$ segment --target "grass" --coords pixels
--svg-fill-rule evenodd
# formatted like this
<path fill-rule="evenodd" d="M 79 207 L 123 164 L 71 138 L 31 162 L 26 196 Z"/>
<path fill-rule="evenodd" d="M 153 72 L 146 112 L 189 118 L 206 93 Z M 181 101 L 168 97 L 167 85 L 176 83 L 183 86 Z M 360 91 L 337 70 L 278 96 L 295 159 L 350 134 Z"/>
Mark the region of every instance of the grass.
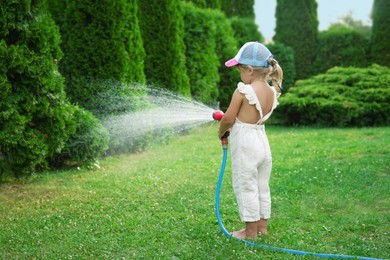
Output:
<path fill-rule="evenodd" d="M 308 256 L 302 257 L 281 252 L 246 246 L 242 243 L 225 237 L 219 229 L 214 211 L 215 190 L 221 162 L 222 152 L 215 125 L 193 130 L 190 135 L 180 137 L 165 145 L 155 146 L 142 153 L 109 157 L 101 161 L 102 169 L 95 171 L 79 170 L 43 173 L 28 180 L 0 184 L 0 245 L 1 259 L 238 259 L 312 259 Z M 335 129 L 301 128 L 285 128 L 268 126 L 267 131 L 273 153 L 274 166 L 270 182 L 273 202 L 273 216 L 269 223 L 270 236 L 258 238 L 257 242 L 261 244 L 313 252 L 342 254 L 380 258 L 390 258 L 389 239 L 390 221 L 389 170 L 390 160 L 390 128 Z M 231 172 L 229 155 L 221 195 L 221 214 L 226 228 L 231 231 L 242 228 L 231 186 Z"/>

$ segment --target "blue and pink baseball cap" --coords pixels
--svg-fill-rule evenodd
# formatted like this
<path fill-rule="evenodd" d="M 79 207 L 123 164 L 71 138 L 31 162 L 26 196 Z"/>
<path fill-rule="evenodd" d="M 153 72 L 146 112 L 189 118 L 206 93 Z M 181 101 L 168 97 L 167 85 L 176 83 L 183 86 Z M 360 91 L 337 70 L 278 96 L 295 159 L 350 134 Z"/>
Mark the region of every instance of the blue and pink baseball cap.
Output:
<path fill-rule="evenodd" d="M 244 65 L 248 65 L 258 67 L 266 67 L 270 66 L 268 59 L 272 57 L 272 54 L 267 47 L 262 44 L 258 42 L 246 42 L 241 48 L 235 57 L 226 62 L 225 61 L 225 66 L 230 67 L 235 66 L 240 64 Z"/>

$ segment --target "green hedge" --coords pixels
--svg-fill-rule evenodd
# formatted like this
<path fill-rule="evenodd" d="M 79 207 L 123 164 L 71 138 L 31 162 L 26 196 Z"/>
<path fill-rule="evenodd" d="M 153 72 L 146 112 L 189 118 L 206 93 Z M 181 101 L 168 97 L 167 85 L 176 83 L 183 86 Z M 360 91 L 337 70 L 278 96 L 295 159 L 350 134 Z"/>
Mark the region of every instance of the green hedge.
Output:
<path fill-rule="evenodd" d="M 368 39 L 363 34 L 352 28 L 348 28 L 342 25 L 334 25 L 327 30 L 319 33 L 319 44 L 314 67 L 317 74 L 326 72 L 329 69 L 336 66 L 346 67 L 350 66 L 361 67 L 366 67 L 368 64 Z"/>
<path fill-rule="evenodd" d="M 276 12 L 275 14 L 276 20 L 275 35 L 273 38 L 274 42 L 279 42 L 293 48 L 295 56 L 296 75 L 297 79 L 302 79 L 310 77 L 315 74 L 313 66 L 317 49 L 318 33 L 317 2 L 314 0 L 277 0 Z"/>
<path fill-rule="evenodd" d="M 191 4 L 183 3 L 183 8 L 185 27 L 185 35 L 184 40 L 186 47 L 186 65 L 191 87 L 191 93 L 193 98 L 204 103 L 211 104 L 215 104 L 218 97 L 218 86 L 219 76 L 218 72 L 219 62 L 216 53 L 216 28 L 213 17 L 213 10 L 208 11 L 204 9 L 198 8 Z"/>
<path fill-rule="evenodd" d="M 253 0 L 220 0 L 221 2 L 221 8 L 224 13 L 229 17 L 237 16 L 251 18 L 255 19 L 254 6 L 255 1 Z"/>
<path fill-rule="evenodd" d="M 374 3 L 372 13 L 372 22 L 373 22 L 370 40 L 370 51 L 372 62 L 380 65 L 390 67 L 390 41 L 389 37 L 390 31 L 390 1 L 386 0 L 374 0 Z"/>
<path fill-rule="evenodd" d="M 185 64 L 184 27 L 183 14 L 181 8 L 181 4 L 180 0 L 162 0 L 158 1 L 139 1 L 139 18 L 142 37 L 146 54 L 145 61 L 145 74 L 147 79 L 147 83 L 189 96 L 190 94 L 190 86 Z"/>
<path fill-rule="evenodd" d="M 78 107 L 75 108 L 74 115 L 76 123 L 76 132 L 70 136 L 70 138 L 61 152 L 56 154 L 50 163 L 53 167 L 84 166 L 90 167 L 98 164 L 97 160 L 108 150 L 109 136 L 108 130 L 104 128 L 100 121 L 90 112 Z"/>
<path fill-rule="evenodd" d="M 0 155 L 1 159 L 0 172 L 10 172 L 16 176 L 27 175 L 48 167 L 47 160 L 52 157 L 63 148 L 70 135 L 75 132 L 75 124 L 73 116 L 74 107 L 68 102 L 65 95 L 63 79 L 57 69 L 56 60 L 60 59 L 62 54 L 59 47 L 60 36 L 56 25 L 45 9 L 44 1 L 9 1 L 1 6 L 0 37 L 0 92 Z"/>
<path fill-rule="evenodd" d="M 264 42 L 264 38 L 262 34 L 259 32 L 258 27 L 253 18 L 245 18 L 237 16 L 230 18 L 232 28 L 233 28 L 235 38 L 236 38 L 239 48 L 247 42 L 256 41 L 260 42 Z"/>
<path fill-rule="evenodd" d="M 213 17 L 216 28 L 216 48 L 215 50 L 219 61 L 219 65 L 218 70 L 220 76 L 220 80 L 218 85 L 219 93 L 219 97 L 218 99 L 220 107 L 224 112 L 227 109 L 230 103 L 232 95 L 237 86 L 237 82 L 240 81 L 240 75 L 236 69 L 228 68 L 224 65 L 226 61 L 234 57 L 238 51 L 238 45 L 237 40 L 234 36 L 234 32 L 230 21 L 223 12 L 217 11 L 215 10 L 213 13 Z"/>
<path fill-rule="evenodd" d="M 138 10 L 137 1 L 117 0 L 104 0 L 100 1 L 82 0 L 68 0 L 64 8 L 62 0 L 49 0 L 52 13 L 60 27 L 62 42 L 61 47 L 64 53 L 64 57 L 60 63 L 60 70 L 66 79 L 67 93 L 70 98 L 81 106 L 90 109 L 91 103 L 95 98 L 96 94 L 102 91 L 97 84 L 91 84 L 91 81 L 102 80 L 114 80 L 124 82 L 145 82 L 144 65 L 144 59 L 145 55 L 138 20 Z M 61 7 L 65 9 L 59 11 Z"/>
<path fill-rule="evenodd" d="M 306 80 L 297 81 L 296 85 L 290 89 L 288 93 L 282 96 L 279 100 L 280 104 L 274 113 L 274 123 L 289 125 L 307 125 L 336 126 L 340 127 L 347 126 L 385 126 L 390 124 L 390 69 L 387 67 L 382 67 L 378 65 L 372 65 L 366 68 L 342 67 L 336 67 L 329 70 L 325 74 L 321 74 Z"/>

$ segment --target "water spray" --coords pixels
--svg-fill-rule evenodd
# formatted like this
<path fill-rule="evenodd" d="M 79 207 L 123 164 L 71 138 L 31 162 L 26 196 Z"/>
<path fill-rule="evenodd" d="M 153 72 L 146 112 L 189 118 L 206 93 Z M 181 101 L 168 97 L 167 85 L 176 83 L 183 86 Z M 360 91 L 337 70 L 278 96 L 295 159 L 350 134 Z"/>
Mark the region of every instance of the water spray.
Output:
<path fill-rule="evenodd" d="M 362 257 L 358 256 L 342 255 L 338 254 L 329 254 L 310 252 L 303 251 L 291 249 L 283 248 L 261 244 L 256 243 L 235 237 L 230 233 L 226 229 L 223 224 L 220 213 L 220 195 L 223 177 L 226 165 L 227 157 L 228 141 L 229 131 L 226 131 L 221 139 L 223 151 L 223 157 L 220 172 L 216 189 L 216 196 L 215 201 L 216 215 L 220 229 L 228 238 L 232 238 L 245 243 L 250 246 L 256 247 L 260 247 L 266 249 L 288 253 L 296 255 L 302 255 L 313 256 L 321 258 L 327 258 L 350 259 L 374 260 L 379 258 Z M 222 111 L 218 110 L 212 114 L 213 120 L 219 121 L 223 118 L 224 114 Z"/>

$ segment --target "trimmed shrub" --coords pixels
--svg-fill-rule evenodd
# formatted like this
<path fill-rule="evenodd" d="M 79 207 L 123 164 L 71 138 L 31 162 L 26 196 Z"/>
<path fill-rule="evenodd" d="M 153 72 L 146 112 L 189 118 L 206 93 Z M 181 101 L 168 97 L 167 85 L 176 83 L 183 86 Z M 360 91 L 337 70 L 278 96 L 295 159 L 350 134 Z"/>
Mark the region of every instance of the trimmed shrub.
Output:
<path fill-rule="evenodd" d="M 371 35 L 370 40 L 370 49 L 372 61 L 374 63 L 385 66 L 390 67 L 390 41 L 389 37 L 390 31 L 390 1 L 386 0 L 374 0 L 374 3 L 372 13 L 372 18 L 373 22 Z"/>
<path fill-rule="evenodd" d="M 219 62 L 216 52 L 216 28 L 213 17 L 213 11 L 209 11 L 195 7 L 191 4 L 183 3 L 183 7 L 185 26 L 185 35 L 184 40 L 186 47 L 186 65 L 191 87 L 191 93 L 193 98 L 204 103 L 211 104 L 215 104 L 218 97 L 218 86 L 219 76 L 218 72 Z"/>
<path fill-rule="evenodd" d="M 96 166 L 98 158 L 108 149 L 109 138 L 109 134 L 106 128 L 104 128 L 98 119 L 96 119 L 92 113 L 81 108 L 76 107 L 74 115 L 77 124 L 75 133 L 71 135 L 69 140 L 63 149 L 51 161 L 51 165 L 55 167 L 76 166 L 85 166 L 90 167 L 94 165 Z"/>
<path fill-rule="evenodd" d="M 314 75 L 313 66 L 317 50 L 318 32 L 317 5 L 316 0 L 297 0 L 293 1 L 289 0 L 277 0 L 276 15 L 276 22 L 275 35 L 272 39 L 276 42 L 280 42 L 293 48 L 295 56 L 296 75 L 297 79 L 303 79 Z"/>
<path fill-rule="evenodd" d="M 228 19 L 224 13 L 216 10 L 213 10 L 213 18 L 216 28 L 216 47 L 215 51 L 217 55 L 219 63 L 218 72 L 220 76 L 220 80 L 218 85 L 219 93 L 219 98 L 218 98 L 220 109 L 225 111 L 228 107 L 230 103 L 232 95 L 237 86 L 237 84 L 240 80 L 240 76 L 237 70 L 235 69 L 225 67 L 224 63 L 228 60 L 234 57 L 238 51 L 238 47 L 237 40 L 234 36 L 234 32 L 231 25 L 230 19 Z"/>
<path fill-rule="evenodd" d="M 91 102 L 101 90 L 99 85 L 94 83 L 101 80 L 112 80 L 124 82 L 138 82 L 143 83 L 145 79 L 143 63 L 145 55 L 138 22 L 138 12 L 137 1 L 113 0 L 92 1 L 88 0 L 68 0 L 64 11 L 60 9 L 63 5 L 62 1 L 56 0 L 50 0 L 52 13 L 60 27 L 63 42 L 61 46 L 65 56 L 60 63 L 60 70 L 66 79 L 67 93 L 74 102 L 85 108 L 92 109 Z"/>
<path fill-rule="evenodd" d="M 262 34 L 259 32 L 258 27 L 253 18 L 245 18 L 236 16 L 231 18 L 230 17 L 232 27 L 234 31 L 234 35 L 237 40 L 239 48 L 247 42 L 256 41 L 260 42 L 264 42 L 264 38 Z"/>
<path fill-rule="evenodd" d="M 333 25 L 327 30 L 319 33 L 319 45 L 314 66 L 317 73 L 324 73 L 329 69 L 336 66 L 346 67 L 351 66 L 360 67 L 364 67 L 368 65 L 368 40 L 365 36 L 354 29 L 341 25 Z"/>
<path fill-rule="evenodd" d="M 3 3 L 0 9 L 2 19 L 0 23 L 0 57 L 2 61 L 0 65 L 0 141 L 1 172 L 7 170 L 17 176 L 28 175 L 48 167 L 47 160 L 52 157 L 63 148 L 70 135 L 75 132 L 75 124 L 73 116 L 74 108 L 66 99 L 63 80 L 57 69 L 56 60 L 60 59 L 62 54 L 59 47 L 60 36 L 57 27 L 52 19 L 48 14 L 43 1 L 8 1 L 7 5 Z"/>
<path fill-rule="evenodd" d="M 139 1 L 139 18 L 142 37 L 146 54 L 145 63 L 145 73 L 148 84 L 166 88 L 184 95 L 190 96 L 190 86 L 185 63 L 184 27 L 183 17 L 180 0 L 163 0 L 159 1 Z"/>
<path fill-rule="evenodd" d="M 255 17 L 254 8 L 254 0 L 239 0 L 241 1 L 233 0 L 221 0 L 221 8 L 224 13 L 229 17 L 233 17 L 235 16 L 251 18 L 252 18 L 253 21 Z"/>
<path fill-rule="evenodd" d="M 282 96 L 279 100 L 280 104 L 274 113 L 274 123 L 290 125 L 308 125 L 335 126 L 339 127 L 348 126 L 385 126 L 390 124 L 390 69 L 387 67 L 382 67 L 378 65 L 372 65 L 366 68 L 342 67 L 336 67 L 329 70 L 325 74 L 321 74 L 306 80 L 299 80 L 294 87 L 290 88 L 288 93 Z"/>
<path fill-rule="evenodd" d="M 221 0 L 182 0 L 183 2 L 187 2 L 192 3 L 196 6 L 202 8 L 207 8 L 216 9 L 220 10 L 221 8 Z"/>
<path fill-rule="evenodd" d="M 287 92 L 289 88 L 293 86 L 295 82 L 295 77 L 296 73 L 294 59 L 294 52 L 292 48 L 285 45 L 281 43 L 273 43 L 267 45 L 273 55 L 273 57 L 277 60 L 283 71 L 284 76 L 283 83 L 283 89 L 282 91 L 283 93 Z"/>

